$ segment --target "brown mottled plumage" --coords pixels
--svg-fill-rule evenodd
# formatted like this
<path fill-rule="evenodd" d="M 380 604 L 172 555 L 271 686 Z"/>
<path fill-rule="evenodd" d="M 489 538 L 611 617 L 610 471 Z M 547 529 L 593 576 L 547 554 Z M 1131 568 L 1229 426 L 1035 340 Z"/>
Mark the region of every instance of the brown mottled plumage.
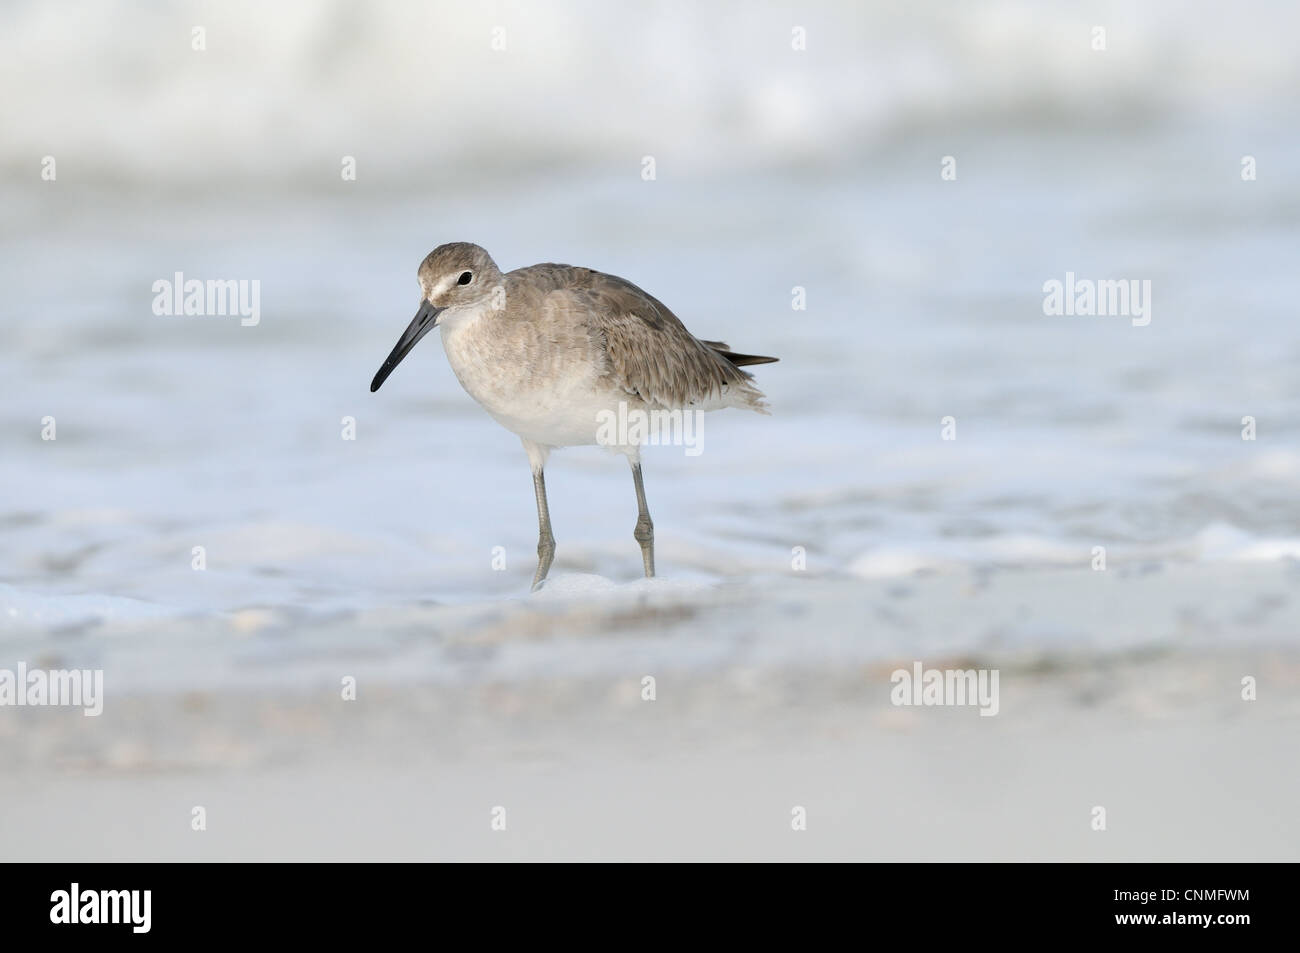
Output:
<path fill-rule="evenodd" d="M 724 388 L 732 388 L 752 409 L 764 409 L 762 394 L 748 382 L 753 378 L 730 359 L 726 344 L 697 340 L 664 304 L 635 285 L 619 277 L 585 268 L 559 264 L 541 264 L 515 270 L 507 275 L 507 300 L 514 303 L 520 295 L 526 307 L 541 295 L 541 310 L 560 311 L 585 328 L 600 346 L 606 358 L 605 375 L 620 388 L 649 404 L 667 409 L 682 408 L 721 399 Z M 735 355 L 750 364 L 772 362 L 777 359 Z"/>

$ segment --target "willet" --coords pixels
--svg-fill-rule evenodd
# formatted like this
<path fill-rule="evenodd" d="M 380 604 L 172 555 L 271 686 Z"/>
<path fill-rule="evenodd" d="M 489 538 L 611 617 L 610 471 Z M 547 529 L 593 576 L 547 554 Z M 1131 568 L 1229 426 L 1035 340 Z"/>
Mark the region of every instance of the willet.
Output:
<path fill-rule="evenodd" d="M 532 586 L 535 591 L 547 577 L 555 553 L 544 480 L 544 466 L 554 447 L 603 444 L 628 456 L 639 508 L 634 535 L 641 547 L 646 577 L 654 576 L 653 528 L 643 486 L 639 442 L 611 443 L 602 423 L 612 413 L 691 412 L 736 407 L 766 413 L 764 397 L 741 366 L 774 362 L 776 358 L 732 353 L 725 343 L 696 339 L 666 306 L 625 279 L 588 269 L 560 264 L 539 264 L 502 274 L 485 249 L 467 242 L 440 245 L 424 259 L 417 273 L 422 296 L 419 310 L 370 384 L 374 393 L 423 336 L 440 326 L 445 354 L 461 385 L 497 422 L 520 437 L 532 469 L 539 522 L 538 563 Z"/>

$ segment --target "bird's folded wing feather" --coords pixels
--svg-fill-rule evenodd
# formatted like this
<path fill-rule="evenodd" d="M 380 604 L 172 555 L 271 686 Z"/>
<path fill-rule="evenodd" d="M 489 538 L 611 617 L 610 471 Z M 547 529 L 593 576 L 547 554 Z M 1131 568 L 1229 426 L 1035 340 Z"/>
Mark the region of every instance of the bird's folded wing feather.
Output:
<path fill-rule="evenodd" d="M 715 398 L 728 386 L 746 388 L 751 375 L 738 369 L 708 344 L 694 337 L 666 306 L 627 280 L 587 269 L 548 265 L 535 268 L 564 269 L 568 274 L 553 273 L 556 286 L 547 296 L 552 307 L 564 308 L 587 325 L 590 333 L 602 345 L 608 360 L 608 373 L 616 385 L 648 402 L 670 408 L 683 407 Z"/>

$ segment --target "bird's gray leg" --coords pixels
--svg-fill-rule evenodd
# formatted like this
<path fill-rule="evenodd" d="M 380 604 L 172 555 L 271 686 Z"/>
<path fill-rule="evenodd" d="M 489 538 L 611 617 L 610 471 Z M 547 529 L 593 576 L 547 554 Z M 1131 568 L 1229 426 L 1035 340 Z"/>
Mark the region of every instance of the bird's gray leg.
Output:
<path fill-rule="evenodd" d="M 552 532 L 546 493 L 543 468 L 538 467 L 533 470 L 533 474 L 539 523 L 538 564 L 532 585 L 532 591 L 537 591 L 548 574 L 555 552 L 555 542 Z"/>
<path fill-rule="evenodd" d="M 644 490 L 641 466 L 639 460 L 632 460 L 631 464 L 638 504 L 638 519 L 633 533 L 641 548 L 646 578 L 655 577 L 654 561 L 654 542 L 653 525 L 649 512 Z"/>

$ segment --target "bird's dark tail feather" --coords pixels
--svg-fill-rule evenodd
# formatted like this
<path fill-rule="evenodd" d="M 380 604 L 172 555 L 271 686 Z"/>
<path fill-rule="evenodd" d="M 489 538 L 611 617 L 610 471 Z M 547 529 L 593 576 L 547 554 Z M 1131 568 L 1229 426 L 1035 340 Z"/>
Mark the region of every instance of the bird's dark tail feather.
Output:
<path fill-rule="evenodd" d="M 779 358 L 775 357 L 754 355 L 738 354 L 726 351 L 721 351 L 720 354 L 735 366 L 739 367 L 749 365 L 772 363 L 778 362 Z"/>
<path fill-rule="evenodd" d="M 734 366 L 738 367 L 778 362 L 779 358 L 767 356 L 740 354 L 731 352 L 724 342 L 701 341 Z"/>

